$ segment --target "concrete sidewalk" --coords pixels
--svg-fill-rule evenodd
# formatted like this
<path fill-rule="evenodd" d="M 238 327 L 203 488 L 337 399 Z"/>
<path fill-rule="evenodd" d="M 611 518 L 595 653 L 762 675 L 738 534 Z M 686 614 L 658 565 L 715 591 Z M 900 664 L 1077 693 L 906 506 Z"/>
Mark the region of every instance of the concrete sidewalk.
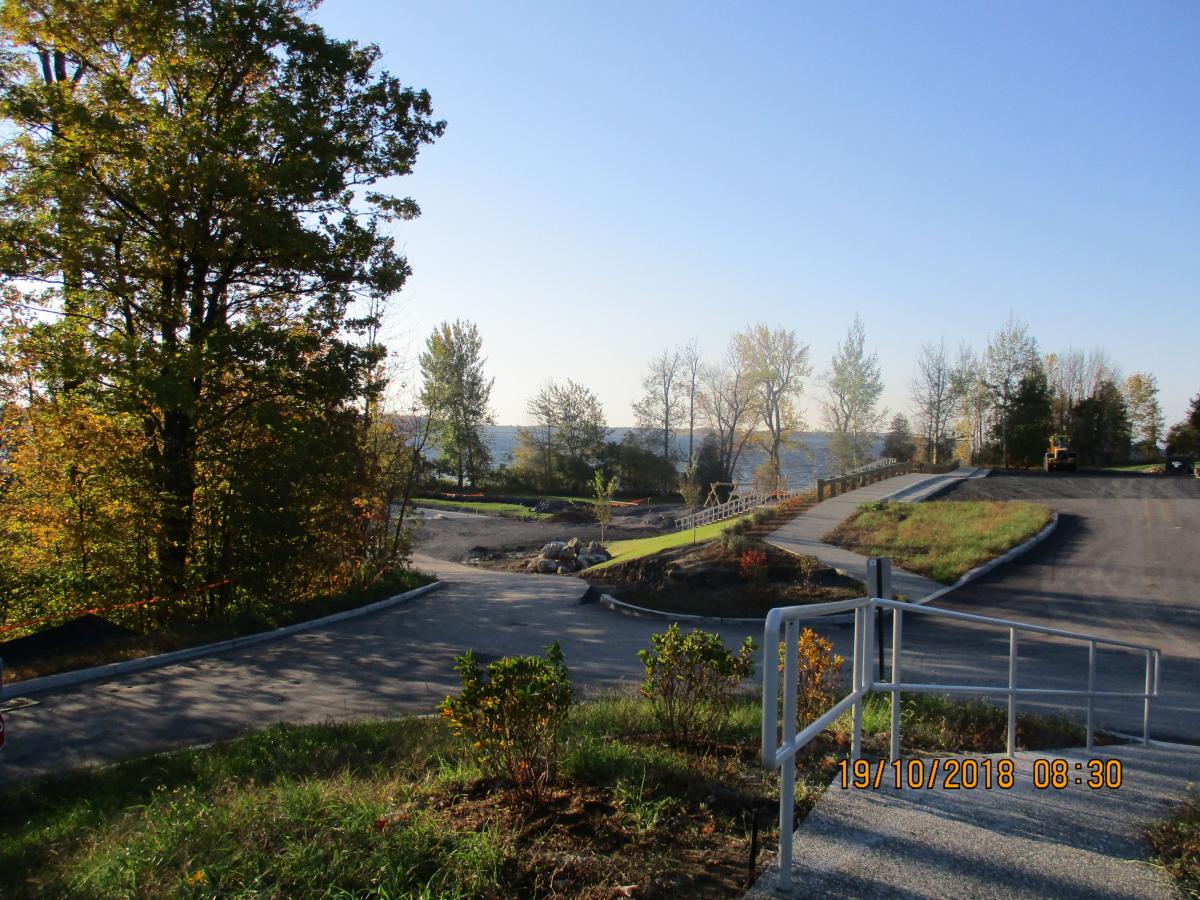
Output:
<path fill-rule="evenodd" d="M 825 500 L 781 527 L 766 539 L 767 543 L 793 553 L 813 555 L 861 580 L 866 578 L 867 557 L 821 542 L 824 536 L 853 515 L 862 503 L 883 500 L 921 501 L 958 480 L 986 476 L 987 470 L 964 467 L 944 475 L 913 474 L 897 476 Z M 893 592 L 916 602 L 943 588 L 943 584 L 893 566 Z"/>
<path fill-rule="evenodd" d="M 745 898 L 752 900 L 783 897 L 830 898 L 1170 898 L 1179 896 L 1166 874 L 1145 862 L 1152 853 L 1145 839 L 1146 826 L 1166 817 L 1200 775 L 1200 749 L 1175 745 L 1128 745 L 1063 751 L 1055 754 L 1021 752 L 1016 757 L 1016 783 L 1011 790 L 977 788 L 973 790 L 917 789 L 844 790 L 836 780 L 793 836 L 792 890 L 787 895 L 776 892 L 777 866 L 765 872 Z M 1032 777 L 1034 759 L 1065 758 L 1069 767 L 1069 786 L 1063 790 L 1035 789 Z M 1120 788 L 1093 790 L 1085 786 L 1092 757 L 1121 760 L 1124 776 Z"/>

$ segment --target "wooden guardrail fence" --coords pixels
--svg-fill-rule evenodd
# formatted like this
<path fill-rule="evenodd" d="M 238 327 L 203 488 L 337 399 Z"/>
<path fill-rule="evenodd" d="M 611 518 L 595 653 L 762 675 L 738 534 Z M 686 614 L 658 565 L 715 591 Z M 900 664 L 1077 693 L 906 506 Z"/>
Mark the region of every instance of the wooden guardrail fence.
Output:
<path fill-rule="evenodd" d="M 884 479 L 910 473 L 943 474 L 957 469 L 961 463 L 956 459 L 950 463 L 934 465 L 918 461 L 897 463 L 830 479 L 817 479 L 817 501 L 822 501 L 827 497 L 833 497 Z"/>

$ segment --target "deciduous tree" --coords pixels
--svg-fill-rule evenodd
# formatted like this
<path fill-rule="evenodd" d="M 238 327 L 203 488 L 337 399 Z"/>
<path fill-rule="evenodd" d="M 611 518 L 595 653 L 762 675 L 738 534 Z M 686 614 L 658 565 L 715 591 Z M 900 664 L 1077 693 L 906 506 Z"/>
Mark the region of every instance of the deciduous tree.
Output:
<path fill-rule="evenodd" d="M 884 413 L 878 405 L 884 388 L 877 354 L 867 354 L 865 347 L 865 328 L 860 317 L 856 315 L 843 343 L 835 350 L 831 365 L 823 380 L 827 396 L 824 403 L 825 421 L 832 433 L 830 451 L 841 471 L 857 468 L 868 461 L 877 432 L 882 424 Z"/>
<path fill-rule="evenodd" d="M 782 450 L 794 440 L 794 433 L 804 428 L 798 405 L 804 386 L 804 380 L 813 371 L 809 362 L 809 346 L 798 339 L 794 330 L 770 327 L 763 323 L 758 323 L 735 335 L 733 345 L 741 366 L 753 385 L 756 414 L 766 429 L 765 445 L 766 459 L 764 466 L 773 490 L 782 484 Z"/>
<path fill-rule="evenodd" d="M 474 486 L 489 467 L 491 458 L 484 434 L 485 426 L 495 422 L 489 406 L 493 381 L 483 374 L 482 339 L 475 324 L 456 320 L 436 327 L 426 342 L 426 349 L 419 358 L 423 382 L 421 401 L 434 422 L 434 439 L 442 454 L 444 467 L 456 477 L 459 489 L 468 481 Z"/>

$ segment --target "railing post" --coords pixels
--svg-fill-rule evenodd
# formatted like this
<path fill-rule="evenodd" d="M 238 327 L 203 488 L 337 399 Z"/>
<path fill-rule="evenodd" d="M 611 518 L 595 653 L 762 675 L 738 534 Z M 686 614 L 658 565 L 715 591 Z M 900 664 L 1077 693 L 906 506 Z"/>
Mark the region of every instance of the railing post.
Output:
<path fill-rule="evenodd" d="M 1094 704 L 1096 643 L 1093 639 L 1089 642 L 1088 665 L 1088 689 L 1086 723 L 1086 746 L 1089 751 L 1093 748 L 1094 738 Z"/>
<path fill-rule="evenodd" d="M 1016 749 L 1016 686 L 1018 643 L 1017 628 L 1011 627 L 1010 633 L 1009 676 L 1008 686 L 1009 690 L 1008 701 L 1007 730 L 1007 754 L 1010 759 L 1014 757 Z"/>
<path fill-rule="evenodd" d="M 1151 663 L 1152 651 L 1148 650 L 1145 653 L 1146 660 L 1145 683 L 1144 709 L 1143 724 L 1143 744 L 1148 746 L 1150 742 L 1150 719 L 1152 683 L 1152 667 Z"/>
<path fill-rule="evenodd" d="M 903 611 L 895 608 L 892 613 L 893 618 L 892 627 L 892 678 L 893 688 L 891 692 L 891 720 L 890 759 L 894 761 L 900 758 L 900 726 L 901 698 L 898 686 L 902 680 L 902 643 Z"/>
<path fill-rule="evenodd" d="M 794 826 L 795 753 L 791 752 L 783 763 L 781 774 L 779 856 L 780 871 L 777 886 L 780 891 L 790 890 L 792 859 L 792 834 Z M 788 619 L 784 631 L 785 649 L 783 722 L 782 729 L 783 747 L 789 747 L 794 740 L 796 732 L 796 715 L 798 680 L 798 622 L 794 619 Z"/>
<path fill-rule="evenodd" d="M 852 675 L 854 690 L 858 692 L 861 681 L 860 666 L 864 663 L 860 651 L 863 630 L 862 621 L 866 614 L 865 608 L 860 607 L 854 610 L 854 637 L 852 663 Z M 852 707 L 852 744 L 851 755 L 853 761 L 861 757 L 861 745 L 863 698 L 860 694 Z"/>

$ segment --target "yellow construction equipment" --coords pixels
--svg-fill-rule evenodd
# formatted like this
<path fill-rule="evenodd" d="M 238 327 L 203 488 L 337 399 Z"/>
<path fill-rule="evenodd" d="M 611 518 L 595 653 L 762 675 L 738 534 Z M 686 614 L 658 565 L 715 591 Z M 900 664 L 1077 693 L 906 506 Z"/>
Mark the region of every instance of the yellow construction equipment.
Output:
<path fill-rule="evenodd" d="M 1044 457 L 1044 471 L 1049 472 L 1060 470 L 1077 471 L 1077 455 L 1070 447 L 1069 438 L 1065 435 L 1052 435 L 1049 440 L 1049 446 Z"/>

